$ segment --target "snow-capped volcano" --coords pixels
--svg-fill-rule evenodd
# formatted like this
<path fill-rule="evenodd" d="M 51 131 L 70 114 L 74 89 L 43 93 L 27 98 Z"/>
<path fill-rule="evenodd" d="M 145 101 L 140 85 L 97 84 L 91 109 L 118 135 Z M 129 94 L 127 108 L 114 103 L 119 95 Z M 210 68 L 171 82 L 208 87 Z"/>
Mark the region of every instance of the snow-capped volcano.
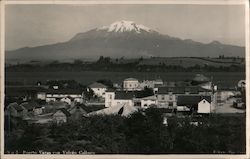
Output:
<path fill-rule="evenodd" d="M 104 26 L 96 29 L 99 30 L 105 30 L 109 32 L 129 32 L 133 31 L 137 33 L 146 32 L 150 32 L 154 31 L 149 28 L 145 26 L 140 24 L 136 24 L 136 23 L 132 21 L 127 21 L 123 20 L 121 21 L 117 21 L 113 23 L 108 26 Z"/>
<path fill-rule="evenodd" d="M 244 56 L 244 47 L 225 45 L 218 42 L 214 42 L 207 44 L 205 44 L 191 40 L 182 40 L 182 39 L 162 34 L 143 25 L 135 23 L 136 22 L 123 20 L 121 21 L 117 21 L 109 25 L 98 28 L 94 28 L 88 31 L 78 33 L 72 37 L 69 41 L 53 44 L 35 47 L 26 47 L 6 52 L 7 59 L 35 59 L 39 60 L 44 59 L 54 59 L 81 58 L 91 58 L 96 59 L 100 56 L 108 56 L 114 58 L 123 57 L 132 58 L 156 56 L 157 57 L 176 57 L 180 56 L 189 57 L 217 57 L 218 55 L 235 56 Z"/>

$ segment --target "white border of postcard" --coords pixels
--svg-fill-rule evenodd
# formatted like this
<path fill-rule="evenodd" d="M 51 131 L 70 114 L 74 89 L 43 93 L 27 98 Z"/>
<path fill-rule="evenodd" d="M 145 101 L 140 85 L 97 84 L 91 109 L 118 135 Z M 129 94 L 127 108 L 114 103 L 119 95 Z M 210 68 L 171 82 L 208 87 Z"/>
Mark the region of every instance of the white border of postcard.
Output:
<path fill-rule="evenodd" d="M 6 159 L 22 159 L 45 158 L 59 158 L 61 159 L 72 158 L 76 159 L 81 158 L 88 158 L 92 159 L 103 158 L 115 159 L 119 158 L 123 159 L 127 158 L 131 159 L 135 159 L 141 158 L 145 159 L 158 158 L 158 159 L 169 158 L 173 159 L 178 158 L 185 158 L 189 159 L 198 158 L 235 158 L 250 159 L 250 136 L 249 138 L 250 125 L 249 114 L 250 116 L 249 101 L 250 88 L 249 81 L 249 70 L 250 66 L 249 51 L 249 0 L 70 0 L 72 1 L 64 0 L 0 0 L 0 25 L 1 33 L 0 31 L 1 38 L 0 42 L 1 60 L 1 72 L 0 76 L 1 82 L 0 86 L 1 98 L 1 141 L 1 158 Z M 43 4 L 66 5 L 73 5 L 102 4 L 165 4 L 183 4 L 206 5 L 245 5 L 245 45 L 246 57 L 245 55 L 246 63 L 246 108 L 247 106 L 246 113 L 246 154 L 242 155 L 215 155 L 211 154 L 207 155 L 189 155 L 185 154 L 175 155 L 116 155 L 26 155 L 22 154 L 14 155 L 4 154 L 4 125 L 3 127 L 4 121 L 4 84 L 4 50 L 5 43 L 4 39 L 5 35 L 5 30 L 4 26 L 5 22 L 5 5 L 12 5 L 15 4 L 20 4 L 18 5 L 27 4 Z"/>

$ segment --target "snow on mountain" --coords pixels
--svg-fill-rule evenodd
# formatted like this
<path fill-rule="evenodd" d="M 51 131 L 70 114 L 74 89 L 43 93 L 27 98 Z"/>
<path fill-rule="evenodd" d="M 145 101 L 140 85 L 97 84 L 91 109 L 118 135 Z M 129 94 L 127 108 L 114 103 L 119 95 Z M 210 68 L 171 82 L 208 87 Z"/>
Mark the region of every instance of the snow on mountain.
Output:
<path fill-rule="evenodd" d="M 147 32 L 151 32 L 154 31 L 149 28 L 145 26 L 140 24 L 136 24 L 136 23 L 132 21 L 127 21 L 123 20 L 121 21 L 117 21 L 108 26 L 104 26 L 96 29 L 99 30 L 105 30 L 109 32 L 128 32 L 135 31 L 137 33 L 141 33 L 143 31 Z"/>

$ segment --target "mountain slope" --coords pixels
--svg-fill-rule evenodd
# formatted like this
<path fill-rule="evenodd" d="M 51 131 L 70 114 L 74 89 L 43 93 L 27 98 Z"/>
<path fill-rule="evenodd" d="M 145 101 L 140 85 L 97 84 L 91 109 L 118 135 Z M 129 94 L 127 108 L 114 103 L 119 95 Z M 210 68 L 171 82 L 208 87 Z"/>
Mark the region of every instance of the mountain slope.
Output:
<path fill-rule="evenodd" d="M 132 58 L 143 56 L 177 57 L 182 56 L 188 57 L 192 56 L 199 57 L 206 57 L 208 56 L 213 57 L 221 55 L 230 56 L 244 56 L 244 47 L 225 45 L 215 41 L 208 44 L 197 42 L 190 40 L 182 40 L 178 38 L 171 37 L 167 35 L 163 35 L 145 26 L 129 21 L 119 21 L 111 24 L 111 25 L 93 29 L 83 33 L 79 33 L 67 42 L 41 46 L 31 48 L 27 47 L 12 51 L 7 51 L 6 54 L 7 59 L 24 59 L 28 60 L 33 59 L 45 60 L 50 59 L 58 59 L 56 60 L 71 58 L 92 58 L 96 59 L 100 56 L 123 57 L 121 56 Z"/>

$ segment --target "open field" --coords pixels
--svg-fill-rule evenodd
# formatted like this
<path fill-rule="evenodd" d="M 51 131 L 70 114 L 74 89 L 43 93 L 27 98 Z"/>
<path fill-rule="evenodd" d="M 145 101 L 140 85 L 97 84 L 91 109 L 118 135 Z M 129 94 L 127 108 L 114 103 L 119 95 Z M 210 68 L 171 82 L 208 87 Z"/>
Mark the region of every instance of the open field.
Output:
<path fill-rule="evenodd" d="M 200 66 L 204 66 L 223 67 L 228 67 L 232 65 L 244 65 L 244 61 L 245 62 L 243 58 L 226 58 L 222 59 L 218 58 L 213 58 L 189 57 L 173 57 L 171 58 L 156 58 L 144 59 L 138 64 L 143 65 L 159 65 L 163 64 L 167 66 L 169 65 L 174 66 L 181 66 L 185 68 L 190 67 L 196 66 L 196 65 Z"/>
<path fill-rule="evenodd" d="M 150 72 L 110 72 L 88 71 L 83 71 L 81 72 L 5 72 L 5 79 L 7 83 L 12 83 L 17 82 L 28 85 L 34 84 L 38 81 L 44 82 L 47 80 L 55 80 L 72 79 L 77 81 L 82 84 L 86 85 L 100 79 L 110 79 L 112 82 L 121 83 L 125 78 L 132 77 L 136 78 L 140 80 L 144 80 L 146 79 L 150 80 L 158 78 L 162 78 L 165 81 L 178 81 L 189 80 L 193 78 L 197 73 L 201 73 L 210 78 L 212 77 L 214 83 L 220 86 L 227 87 L 235 87 L 238 81 L 245 78 L 245 72 L 156 72 L 158 73 Z"/>

